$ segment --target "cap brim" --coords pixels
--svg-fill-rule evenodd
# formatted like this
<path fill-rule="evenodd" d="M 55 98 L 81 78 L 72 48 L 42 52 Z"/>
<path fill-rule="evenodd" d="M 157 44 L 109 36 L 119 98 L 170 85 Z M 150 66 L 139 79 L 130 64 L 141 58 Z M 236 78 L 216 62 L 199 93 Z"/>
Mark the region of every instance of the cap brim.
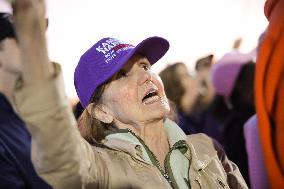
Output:
<path fill-rule="evenodd" d="M 166 39 L 159 37 L 151 37 L 144 40 L 140 43 L 133 49 L 132 56 L 135 54 L 139 54 L 144 55 L 148 59 L 151 64 L 153 64 L 155 63 L 165 55 L 169 48 L 169 43 Z"/>
<path fill-rule="evenodd" d="M 159 37 L 155 36 L 146 39 L 141 42 L 134 48 L 130 51 L 129 51 L 127 55 L 123 56 L 125 57 L 121 59 L 119 64 L 118 65 L 119 69 L 117 68 L 116 67 L 116 72 L 119 71 L 120 68 L 131 59 L 134 55 L 139 54 L 146 57 L 152 65 L 154 64 L 165 55 L 169 48 L 169 43 L 166 39 Z"/>

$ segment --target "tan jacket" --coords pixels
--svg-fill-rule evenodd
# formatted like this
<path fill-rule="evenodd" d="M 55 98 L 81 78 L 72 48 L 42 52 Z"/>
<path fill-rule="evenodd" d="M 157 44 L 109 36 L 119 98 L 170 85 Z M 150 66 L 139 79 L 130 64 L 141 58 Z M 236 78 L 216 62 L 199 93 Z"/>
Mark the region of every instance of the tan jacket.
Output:
<path fill-rule="evenodd" d="M 236 165 L 229 161 L 220 147 L 210 138 L 203 134 L 184 136 L 178 131 L 181 135 L 176 138 L 184 137 L 187 145 L 187 150 L 184 155 L 180 150 L 174 151 L 176 159 L 172 157 L 170 168 L 177 182 L 182 183 L 177 186 L 172 182 L 171 185 L 154 164 L 147 157 L 135 142 L 114 138 L 105 141 L 104 146 L 98 147 L 91 146 L 81 137 L 64 91 L 64 88 L 59 66 L 57 66 L 57 76 L 49 81 L 42 83 L 38 83 L 31 86 L 22 86 L 16 90 L 15 97 L 16 105 L 20 114 L 27 124 L 32 137 L 32 159 L 38 174 L 52 186 L 56 189 L 73 189 L 88 188 L 92 189 L 107 188 L 116 189 L 129 188 L 138 189 L 142 188 L 145 189 L 188 188 L 247 188 L 247 187 Z M 179 175 L 187 175 L 189 181 Z M 181 161 L 185 162 L 184 166 Z"/>

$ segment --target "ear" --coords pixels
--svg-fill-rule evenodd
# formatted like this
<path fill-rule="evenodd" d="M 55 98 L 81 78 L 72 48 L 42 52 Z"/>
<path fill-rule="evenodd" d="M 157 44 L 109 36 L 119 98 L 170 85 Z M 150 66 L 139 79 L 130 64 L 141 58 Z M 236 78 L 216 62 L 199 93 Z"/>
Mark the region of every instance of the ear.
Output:
<path fill-rule="evenodd" d="M 105 106 L 101 104 L 97 105 L 95 105 L 92 103 L 88 105 L 87 110 L 92 117 L 97 119 L 105 123 L 110 123 L 112 122 L 114 118 L 113 117 L 108 111 L 108 110 Z"/>

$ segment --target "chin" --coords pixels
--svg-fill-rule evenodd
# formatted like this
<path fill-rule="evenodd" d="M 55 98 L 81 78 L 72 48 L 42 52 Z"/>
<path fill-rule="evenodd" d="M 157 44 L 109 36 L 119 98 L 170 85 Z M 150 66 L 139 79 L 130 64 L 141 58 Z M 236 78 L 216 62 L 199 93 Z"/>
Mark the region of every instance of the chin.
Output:
<path fill-rule="evenodd" d="M 159 119 L 165 119 L 167 116 L 168 118 L 168 116 L 170 112 L 170 108 L 169 107 L 167 108 L 162 109 L 158 111 L 157 111 L 154 113 L 152 114 L 157 115 L 155 116 Z"/>
<path fill-rule="evenodd" d="M 163 111 L 167 114 L 169 114 L 171 109 L 169 104 L 167 100 L 165 101 L 163 101 L 162 106 L 161 104 Z"/>
<path fill-rule="evenodd" d="M 170 107 L 168 103 L 168 101 L 162 100 L 164 101 L 160 101 L 152 104 L 147 107 L 146 111 L 144 111 L 144 115 L 148 117 L 151 117 L 151 119 L 164 119 L 170 112 Z"/>

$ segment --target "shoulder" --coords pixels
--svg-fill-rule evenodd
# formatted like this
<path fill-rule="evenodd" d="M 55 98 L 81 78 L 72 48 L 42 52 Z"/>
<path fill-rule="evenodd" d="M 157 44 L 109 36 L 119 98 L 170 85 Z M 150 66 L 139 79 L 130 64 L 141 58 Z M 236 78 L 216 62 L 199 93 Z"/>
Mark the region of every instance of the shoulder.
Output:
<path fill-rule="evenodd" d="M 121 159 L 122 156 L 122 159 L 125 159 L 125 157 L 128 157 L 128 154 L 122 151 L 114 149 L 111 148 L 103 145 L 98 145 L 100 146 L 92 146 L 92 148 L 95 154 L 99 156 L 105 161 L 117 159 Z"/>
<path fill-rule="evenodd" d="M 219 148 L 218 145 L 215 140 L 205 134 L 202 133 L 198 133 L 198 134 L 187 135 L 186 140 L 189 146 L 194 149 L 195 152 L 201 154 L 210 154 L 215 155 Z"/>
<path fill-rule="evenodd" d="M 193 134 L 189 135 L 188 134 L 186 138 L 187 142 L 194 144 L 200 144 L 209 145 L 213 145 L 214 142 L 212 138 L 207 135 L 203 133 L 199 133 L 197 134 Z"/>

